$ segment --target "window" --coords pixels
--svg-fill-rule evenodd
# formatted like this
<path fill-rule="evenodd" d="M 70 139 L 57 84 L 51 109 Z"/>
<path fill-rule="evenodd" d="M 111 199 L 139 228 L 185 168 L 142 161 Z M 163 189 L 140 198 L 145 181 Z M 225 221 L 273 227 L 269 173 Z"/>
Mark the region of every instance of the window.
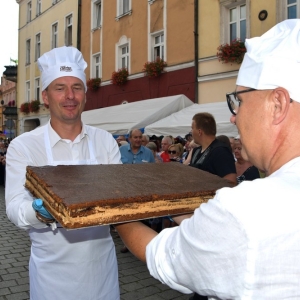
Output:
<path fill-rule="evenodd" d="M 93 62 L 92 77 L 95 78 L 101 78 L 101 67 L 100 54 L 98 54 L 93 56 Z"/>
<path fill-rule="evenodd" d="M 32 8 L 31 1 L 27 3 L 27 23 L 31 21 L 31 12 Z"/>
<path fill-rule="evenodd" d="M 65 38 L 65 45 L 67 46 L 71 46 L 72 44 L 72 15 L 70 15 L 66 17 L 66 21 Z"/>
<path fill-rule="evenodd" d="M 100 28 L 101 26 L 101 9 L 102 5 L 101 1 L 95 1 L 93 4 L 93 28 Z"/>
<path fill-rule="evenodd" d="M 37 0 L 36 7 L 36 16 L 39 16 L 41 13 L 41 1 L 43 0 Z"/>
<path fill-rule="evenodd" d="M 249 24 L 250 17 L 249 12 L 250 0 L 219 0 L 220 4 L 220 20 L 221 18 L 220 27 L 220 44 L 229 43 L 235 39 L 239 39 L 243 41 L 250 36 L 250 22 Z"/>
<path fill-rule="evenodd" d="M 26 102 L 30 102 L 30 81 L 28 81 L 27 80 L 25 89 L 26 95 Z"/>
<path fill-rule="evenodd" d="M 238 39 L 245 41 L 246 35 L 246 5 L 241 5 L 230 9 L 229 30 L 230 35 L 229 37 L 230 41 Z"/>
<path fill-rule="evenodd" d="M 129 48 L 127 44 L 126 46 L 124 46 L 120 47 L 120 68 L 127 68 L 128 70 L 129 62 Z"/>
<path fill-rule="evenodd" d="M 153 47 L 153 60 L 156 60 L 157 57 L 160 57 L 163 61 L 164 59 L 164 35 L 162 32 L 161 34 L 153 36 L 153 42 L 154 46 Z"/>
<path fill-rule="evenodd" d="M 131 0 L 118 0 L 118 8 L 117 15 L 119 16 L 121 15 L 130 13 L 131 5 Z"/>
<path fill-rule="evenodd" d="M 29 38 L 26 42 L 26 65 L 30 64 L 30 55 L 31 41 Z"/>
<path fill-rule="evenodd" d="M 36 35 L 36 39 L 35 52 L 35 61 L 38 61 L 36 60 L 40 57 L 41 51 L 41 42 L 40 35 L 41 37 L 40 33 Z"/>
<path fill-rule="evenodd" d="M 40 78 L 36 78 L 35 81 L 35 100 L 40 100 Z"/>
<path fill-rule="evenodd" d="M 130 71 L 130 49 L 131 39 L 127 38 L 125 35 L 123 35 L 116 44 L 115 52 L 116 54 L 115 59 L 116 70 L 120 69 L 121 68 L 127 68 L 129 73 Z"/>
<path fill-rule="evenodd" d="M 52 25 L 52 49 L 57 47 L 58 45 L 58 23 L 56 23 Z"/>
<path fill-rule="evenodd" d="M 298 12 L 297 5 L 298 7 L 297 3 L 297 0 L 286 0 L 287 2 L 287 19 L 293 19 L 297 18 L 297 10 Z"/>

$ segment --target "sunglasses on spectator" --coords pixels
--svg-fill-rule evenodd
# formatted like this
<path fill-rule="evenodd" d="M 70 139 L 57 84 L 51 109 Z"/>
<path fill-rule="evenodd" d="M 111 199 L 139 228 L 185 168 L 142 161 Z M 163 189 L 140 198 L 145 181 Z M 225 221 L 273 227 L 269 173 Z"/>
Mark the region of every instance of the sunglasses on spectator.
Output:
<path fill-rule="evenodd" d="M 168 153 L 171 154 L 175 154 L 178 153 L 174 150 L 169 150 Z"/>

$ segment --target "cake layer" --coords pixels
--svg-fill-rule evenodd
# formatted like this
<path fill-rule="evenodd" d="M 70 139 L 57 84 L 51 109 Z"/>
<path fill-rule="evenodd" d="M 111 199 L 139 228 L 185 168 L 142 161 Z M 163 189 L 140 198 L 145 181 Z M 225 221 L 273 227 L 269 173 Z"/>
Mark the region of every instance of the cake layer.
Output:
<path fill-rule="evenodd" d="M 46 207 L 59 222 L 66 228 L 78 228 L 106 224 L 111 224 L 142 219 L 193 212 L 201 203 L 206 202 L 213 197 L 217 189 L 227 186 L 233 186 L 228 181 L 206 172 L 178 163 L 152 164 L 147 163 L 143 164 L 109 165 L 91 165 L 27 167 L 26 180 L 26 186 L 34 196 L 43 199 Z"/>

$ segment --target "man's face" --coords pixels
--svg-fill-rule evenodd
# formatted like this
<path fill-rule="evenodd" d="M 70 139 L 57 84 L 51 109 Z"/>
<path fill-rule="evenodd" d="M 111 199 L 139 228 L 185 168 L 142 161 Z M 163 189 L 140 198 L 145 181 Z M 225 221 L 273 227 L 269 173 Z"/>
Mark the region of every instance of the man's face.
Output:
<path fill-rule="evenodd" d="M 142 136 L 142 145 L 145 146 L 147 145 L 148 141 L 146 137 L 144 136 Z"/>
<path fill-rule="evenodd" d="M 170 145 L 166 139 L 163 139 L 161 143 L 161 147 L 162 151 L 163 151 L 167 152 Z"/>
<path fill-rule="evenodd" d="M 194 120 L 192 122 L 192 127 L 191 125 L 192 131 L 191 131 L 193 139 L 195 142 L 196 143 L 200 145 L 201 145 L 201 143 L 199 133 L 199 129 L 196 128 L 196 124 Z"/>
<path fill-rule="evenodd" d="M 131 146 L 131 148 L 136 149 L 140 148 L 142 144 L 142 135 L 141 131 L 137 130 L 134 130 L 132 133 L 131 137 L 129 138 Z"/>
<path fill-rule="evenodd" d="M 261 157 L 263 157 L 264 153 L 264 149 L 263 140 L 261 143 L 257 143 L 257 138 L 260 136 L 268 136 L 268 132 L 269 128 L 268 123 L 269 121 L 267 117 L 268 107 L 268 103 L 266 99 L 268 91 L 251 91 L 253 92 L 239 94 L 240 106 L 236 116 L 232 116 L 231 119 L 236 125 L 238 129 L 242 146 L 241 154 L 244 159 L 254 163 Z M 242 87 L 238 86 L 237 91 L 248 89 L 246 87 Z"/>
<path fill-rule="evenodd" d="M 84 108 L 85 104 L 85 90 L 83 82 L 79 79 L 75 77 L 69 76 L 59 78 L 51 82 L 47 89 L 42 92 L 42 95 L 44 103 L 49 106 L 51 118 L 52 121 L 66 124 L 71 124 L 81 122 L 81 114 Z"/>
<path fill-rule="evenodd" d="M 118 136 L 116 140 L 118 143 L 122 141 L 126 141 L 126 138 L 123 136 Z"/>

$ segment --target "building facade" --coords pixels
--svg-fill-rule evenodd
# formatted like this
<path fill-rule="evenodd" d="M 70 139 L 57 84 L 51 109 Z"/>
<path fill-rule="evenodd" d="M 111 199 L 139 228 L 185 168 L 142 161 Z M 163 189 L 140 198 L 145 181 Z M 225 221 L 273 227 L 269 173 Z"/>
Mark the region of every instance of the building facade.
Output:
<path fill-rule="evenodd" d="M 19 54 L 18 59 L 17 106 L 20 108 L 18 116 L 18 125 L 17 129 L 19 134 L 33 129 L 40 125 L 45 124 L 49 119 L 49 111 L 43 104 L 41 96 L 41 87 L 40 74 L 37 63 L 37 59 L 44 53 L 56 47 L 65 46 L 70 46 L 79 47 L 78 30 L 79 23 L 78 20 L 78 12 L 81 1 L 73 0 L 17 0 L 19 7 Z M 27 104 L 36 100 L 40 101 L 40 107 L 38 111 L 31 112 L 27 112 Z"/>
<path fill-rule="evenodd" d="M 226 101 L 225 93 L 235 91 L 235 84 L 240 64 L 234 62 L 225 63 L 219 60 L 217 56 L 217 48 L 236 39 L 243 41 L 247 38 L 251 38 L 256 36 L 260 36 L 278 23 L 286 19 L 300 17 L 300 0 L 270 0 L 266 1 L 254 0 L 199 0 L 199 24 L 199 59 L 197 69 L 198 79 L 199 103 L 219 102 Z"/>
<path fill-rule="evenodd" d="M 16 126 L 17 114 L 16 91 L 17 93 L 16 86 L 16 82 L 9 80 L 10 79 L 17 79 L 13 76 L 11 77 L 7 76 L 1 76 L 1 83 L 0 87 L 1 91 L 0 106 L 0 126 L 1 130 L 0 139 L 1 140 L 6 138 L 10 140 L 16 136 Z M 3 74 L 9 73 L 10 69 L 16 70 L 17 66 L 6 66 L 6 70 Z"/>
<path fill-rule="evenodd" d="M 197 80 L 195 72 L 194 39 L 194 0 L 112 0 L 91 0 L 82 2 L 81 45 L 81 50 L 85 59 L 89 64 L 86 72 L 87 78 L 101 78 L 100 88 L 95 91 L 89 90 L 87 94 L 86 110 L 116 105 L 123 103 L 180 94 L 185 94 L 190 100 L 195 100 L 195 88 Z M 144 63 L 155 61 L 158 57 L 167 63 L 163 73 L 154 78 L 150 78 L 143 73 Z M 123 85 L 119 86 L 112 84 L 111 80 L 113 72 L 125 67 L 129 73 L 128 81 Z"/>

